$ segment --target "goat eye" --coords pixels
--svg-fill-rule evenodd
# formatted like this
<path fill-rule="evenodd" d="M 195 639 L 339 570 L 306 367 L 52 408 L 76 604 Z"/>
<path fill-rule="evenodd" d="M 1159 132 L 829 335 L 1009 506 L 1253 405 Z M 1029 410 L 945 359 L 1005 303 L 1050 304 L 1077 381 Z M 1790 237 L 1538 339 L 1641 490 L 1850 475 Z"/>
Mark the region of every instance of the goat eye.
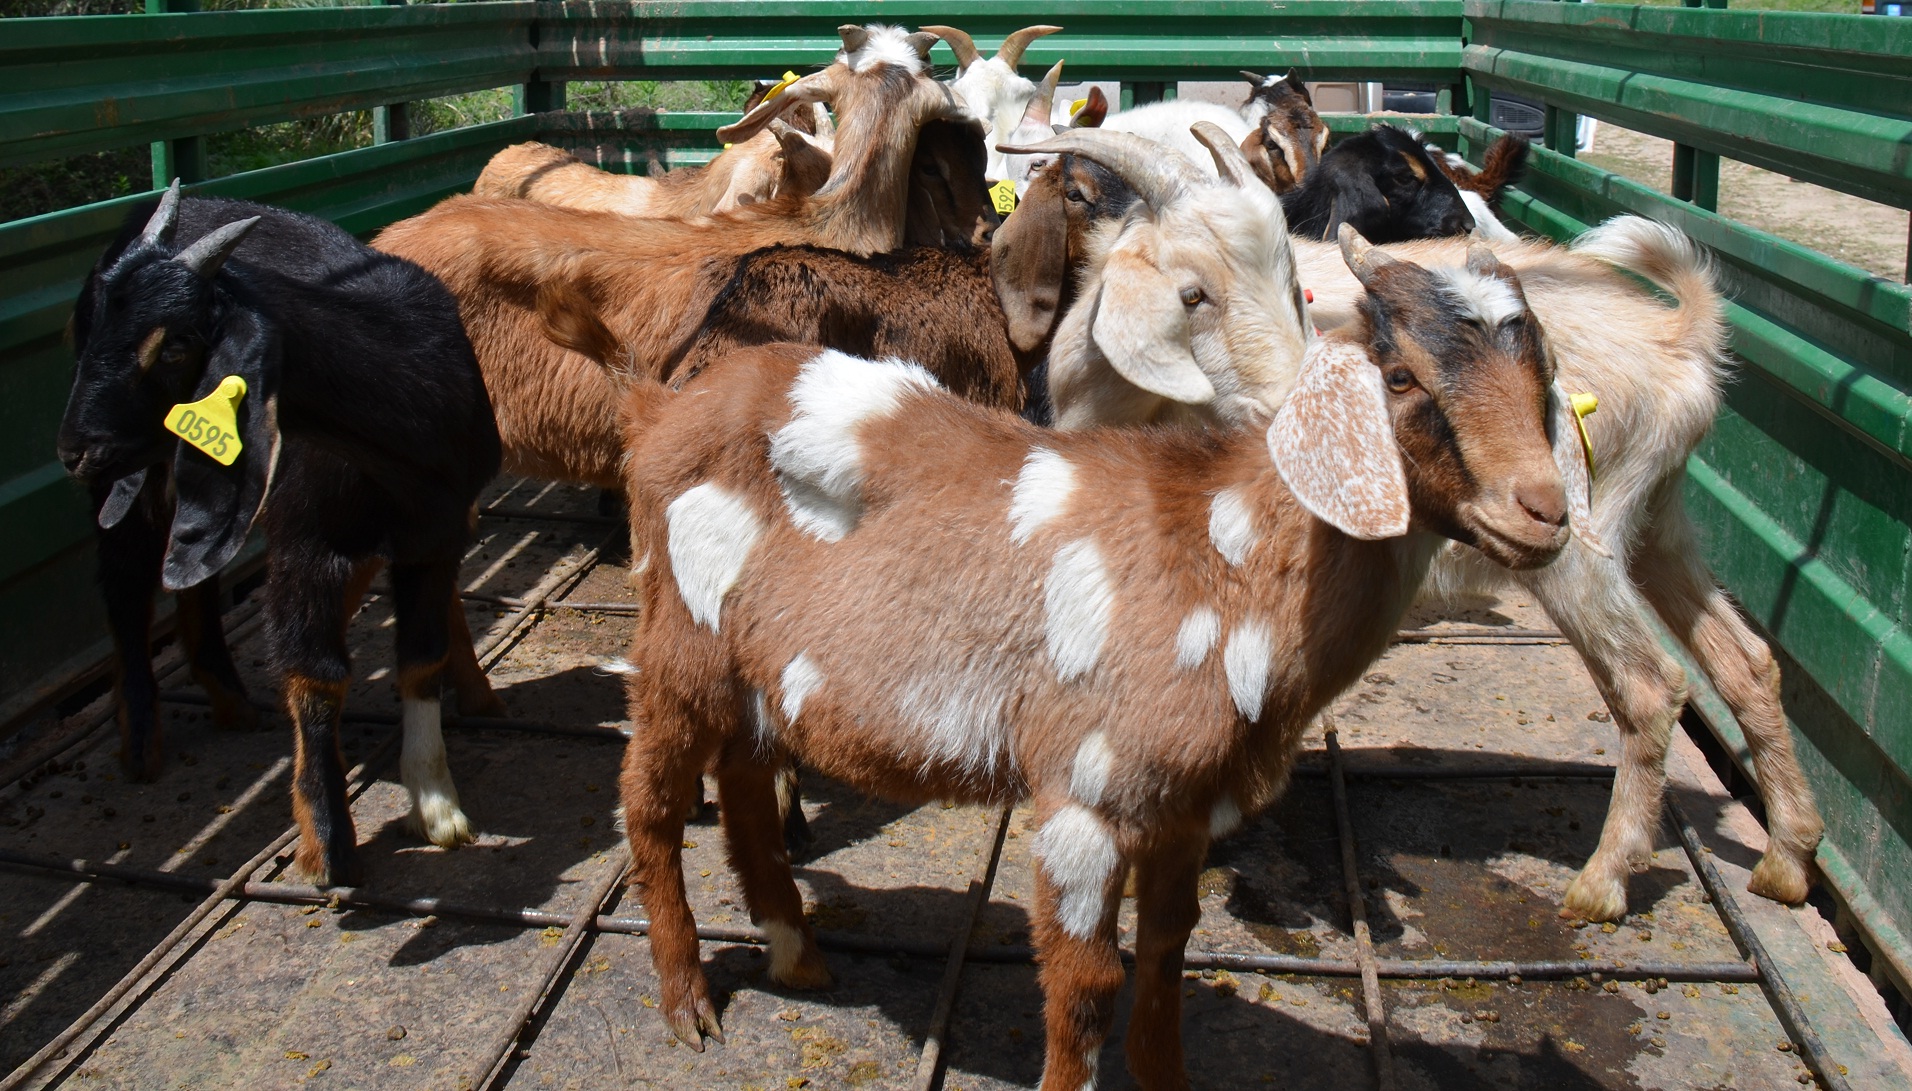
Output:
<path fill-rule="evenodd" d="M 1072 186 L 1067 189 L 1065 195 L 1067 200 L 1074 202 L 1086 204 L 1090 203 L 1087 198 L 1080 189 Z"/>
<path fill-rule="evenodd" d="M 1179 296 L 1186 306 L 1194 306 L 1202 302 L 1205 296 L 1201 288 L 1192 286 L 1183 288 Z"/>
<path fill-rule="evenodd" d="M 161 349 L 158 357 L 160 362 L 167 365 L 177 365 L 185 362 L 189 355 L 189 349 L 183 342 L 175 341 L 168 341 Z"/>
<path fill-rule="evenodd" d="M 1386 385 L 1390 391 L 1398 394 L 1407 392 L 1413 389 L 1418 385 L 1412 373 L 1407 368 L 1399 367 L 1389 371 L 1386 376 Z"/>

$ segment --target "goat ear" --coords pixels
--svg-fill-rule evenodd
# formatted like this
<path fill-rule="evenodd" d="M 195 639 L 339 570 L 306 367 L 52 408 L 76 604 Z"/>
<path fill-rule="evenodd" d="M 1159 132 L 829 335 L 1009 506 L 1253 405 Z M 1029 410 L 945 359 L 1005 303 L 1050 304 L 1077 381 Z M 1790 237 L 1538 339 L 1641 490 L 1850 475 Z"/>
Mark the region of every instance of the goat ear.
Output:
<path fill-rule="evenodd" d="M 1291 68 L 1283 78 L 1283 82 L 1289 85 L 1312 107 L 1312 96 L 1305 83 L 1299 76 L 1297 71 Z"/>
<path fill-rule="evenodd" d="M 1409 529 L 1410 505 L 1402 459 L 1393 432 L 1379 370 L 1360 346 L 1333 339 L 1316 340 L 1305 354 L 1297 384 L 1269 427 L 1268 442 L 1277 471 L 1305 510 L 1352 537 L 1371 540 L 1400 536 Z"/>
<path fill-rule="evenodd" d="M 1278 194 L 1294 187 L 1282 180 L 1288 173 L 1285 160 L 1281 160 L 1270 152 L 1263 128 L 1257 127 L 1244 138 L 1240 146 L 1242 152 L 1257 178 L 1272 191 Z"/>
<path fill-rule="evenodd" d="M 1569 520 L 1572 531 L 1589 549 L 1602 556 L 1612 555 L 1596 531 L 1591 506 L 1591 475 L 1582 443 L 1580 430 L 1568 393 L 1556 382 L 1552 387 L 1552 453 L 1563 482 L 1567 499 Z"/>
<path fill-rule="evenodd" d="M 232 465 L 226 466 L 182 440 L 174 461 L 176 506 L 162 572 L 164 588 L 176 591 L 199 584 L 217 572 L 241 547 L 266 498 L 281 445 L 276 415 L 280 352 L 279 334 L 250 311 L 236 310 L 227 319 L 223 335 L 211 354 L 193 400 L 207 398 L 227 376 L 237 375 L 246 381 L 246 393 L 235 409 L 242 449 Z"/>
<path fill-rule="evenodd" d="M 1098 87 L 1092 85 L 1086 94 L 1083 107 L 1072 116 L 1068 128 L 1100 128 L 1108 115 L 1109 101 L 1105 93 Z"/>
<path fill-rule="evenodd" d="M 1385 221 L 1389 205 L 1374 179 L 1364 172 L 1342 179 L 1352 184 L 1336 187 L 1336 193 L 1331 203 L 1329 217 L 1322 236 L 1323 241 L 1335 241 L 1341 226 L 1346 223 L 1364 236 L 1384 236 Z"/>
<path fill-rule="evenodd" d="M 1058 319 L 1067 270 L 1068 234 L 1067 203 L 1056 178 L 1039 178 L 1031 187 L 1027 197 L 996 231 L 992 243 L 992 275 L 1011 341 L 1017 350 L 1030 353 L 1049 335 Z M 1064 170 L 1067 164 L 1052 169 Z"/>
<path fill-rule="evenodd" d="M 835 96 L 835 79 L 839 66 L 833 66 L 800 78 L 776 97 L 760 103 L 751 109 L 738 121 L 716 131 L 717 138 L 724 143 L 741 143 L 751 138 L 768 126 L 769 122 L 791 108 L 801 104 L 831 101 Z"/>
<path fill-rule="evenodd" d="M 1117 248 L 1110 256 L 1091 328 L 1092 339 L 1118 373 L 1143 390 L 1185 404 L 1204 404 L 1216 398 L 1214 387 L 1193 356 L 1186 308 L 1180 297 L 1180 288 L 1143 257 Z"/>

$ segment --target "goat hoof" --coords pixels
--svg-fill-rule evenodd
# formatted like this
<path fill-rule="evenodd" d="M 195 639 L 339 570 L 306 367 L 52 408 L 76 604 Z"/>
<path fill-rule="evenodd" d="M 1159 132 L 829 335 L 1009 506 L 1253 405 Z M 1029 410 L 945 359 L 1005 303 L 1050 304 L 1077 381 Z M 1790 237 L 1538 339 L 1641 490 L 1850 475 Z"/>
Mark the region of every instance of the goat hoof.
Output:
<path fill-rule="evenodd" d="M 163 755 L 157 743 L 150 745 L 142 754 L 132 754 L 122 750 L 119 756 L 122 771 L 128 780 L 135 783 L 151 783 L 157 780 L 163 767 Z"/>
<path fill-rule="evenodd" d="M 674 1036 L 696 1052 L 703 1052 L 705 1035 L 720 1044 L 726 1043 L 719 1020 L 709 1000 L 704 998 L 699 998 L 693 1001 L 690 1008 L 678 1007 L 667 1013 L 667 1021 Z"/>
<path fill-rule="evenodd" d="M 1619 921 L 1626 911 L 1626 896 L 1624 884 L 1616 879 L 1604 879 L 1592 876 L 1584 870 L 1570 885 L 1560 913 L 1562 917 L 1598 922 Z"/>
<path fill-rule="evenodd" d="M 422 800 L 415 805 L 407 820 L 410 831 L 432 844 L 445 848 L 453 848 L 475 841 L 468 818 L 459 808 L 455 801 L 439 798 Z"/>
<path fill-rule="evenodd" d="M 1761 858 L 1754 869 L 1747 890 L 1756 895 L 1789 905 L 1803 904 L 1809 892 L 1811 879 L 1806 867 L 1792 857 L 1770 851 Z"/>

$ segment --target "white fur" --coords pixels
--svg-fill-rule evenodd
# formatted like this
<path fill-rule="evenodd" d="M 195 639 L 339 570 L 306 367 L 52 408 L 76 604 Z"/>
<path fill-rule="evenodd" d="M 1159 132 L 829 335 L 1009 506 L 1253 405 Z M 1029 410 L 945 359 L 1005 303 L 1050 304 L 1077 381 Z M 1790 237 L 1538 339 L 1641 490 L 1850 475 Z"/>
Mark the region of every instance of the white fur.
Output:
<path fill-rule="evenodd" d="M 1045 631 L 1048 651 L 1061 681 L 1068 682 L 1083 676 L 1097 664 L 1107 637 L 1114 605 L 1114 592 L 1099 549 L 1092 539 L 1079 539 L 1058 549 L 1044 585 L 1046 614 Z"/>
<path fill-rule="evenodd" d="M 996 150 L 997 144 L 1013 144 L 1023 121 L 1027 106 L 1037 93 L 1038 87 L 1034 82 L 1022 76 L 1001 59 L 992 57 L 977 60 L 950 83 L 972 114 L 989 125 L 991 133 L 986 141 L 985 179 L 992 181 L 1015 177 L 1008 168 L 1005 154 Z M 1044 131 L 1034 137 L 1039 140 L 1053 135 L 1052 131 Z"/>
<path fill-rule="evenodd" d="M 1101 803 L 1106 791 L 1113 761 L 1113 753 L 1109 746 L 1105 732 L 1098 730 L 1089 734 L 1077 748 L 1071 771 L 1070 794 L 1084 806 L 1093 807 Z"/>
<path fill-rule="evenodd" d="M 1211 838 L 1223 837 L 1235 831 L 1241 824 L 1243 816 L 1238 805 L 1232 796 L 1225 794 L 1217 800 L 1211 811 L 1209 827 Z"/>
<path fill-rule="evenodd" d="M 1220 618 L 1215 610 L 1206 606 L 1200 606 L 1190 612 L 1179 627 L 1176 640 L 1177 654 L 1176 661 L 1178 668 L 1191 669 L 1203 662 L 1220 637 Z"/>
<path fill-rule="evenodd" d="M 1481 275 L 1464 268 L 1444 267 L 1430 270 L 1443 282 L 1449 294 L 1465 312 L 1473 315 L 1491 328 L 1521 313 L 1524 309 L 1519 298 L 1509 284 L 1500 278 Z"/>
<path fill-rule="evenodd" d="M 435 698 L 407 698 L 402 701 L 402 731 L 401 778 L 410 796 L 412 807 L 409 818 L 412 829 L 433 844 L 450 847 L 471 841 L 473 837 L 468 819 L 461 811 L 457 792 L 448 768 L 441 730 L 441 702 Z"/>
<path fill-rule="evenodd" d="M 1255 524 L 1246 489 L 1240 486 L 1233 486 L 1217 492 L 1211 504 L 1209 527 L 1210 538 L 1216 549 L 1231 566 L 1239 566 L 1245 562 L 1250 551 L 1259 538 L 1259 531 Z"/>
<path fill-rule="evenodd" d="M 914 729 L 920 749 L 916 759 L 925 767 L 943 764 L 985 783 L 1014 762 L 1008 714 L 1008 699 L 1014 691 L 1012 663 L 974 655 L 904 686 L 897 699 L 901 721 Z"/>
<path fill-rule="evenodd" d="M 1033 848 L 1047 875 L 1060 889 L 1057 920 L 1069 934 L 1079 939 L 1090 939 L 1103 916 L 1105 890 L 1120 860 L 1112 835 L 1102 821 L 1089 809 L 1072 804 L 1060 808 L 1041 828 Z"/>
<path fill-rule="evenodd" d="M 764 691 L 753 687 L 749 692 L 746 704 L 746 711 L 759 753 L 770 754 L 775 746 L 775 726 L 771 718 Z"/>
<path fill-rule="evenodd" d="M 1058 515 L 1066 508 L 1075 487 L 1075 468 L 1062 456 L 1046 448 L 1035 448 L 1028 455 L 1014 485 L 1009 513 L 1012 543 L 1022 545 L 1042 526 Z"/>
<path fill-rule="evenodd" d="M 1218 125 L 1237 146 L 1253 129 L 1236 110 L 1220 105 L 1189 100 L 1174 100 L 1154 103 L 1109 115 L 1101 126 L 1105 130 L 1130 133 L 1151 139 L 1180 151 L 1201 170 L 1213 177 L 1218 177 L 1211 154 L 1191 135 L 1190 128 L 1195 122 L 1205 120 Z"/>
<path fill-rule="evenodd" d="M 868 361 L 833 350 L 825 350 L 804 364 L 788 396 L 795 412 L 789 422 L 772 436 L 770 457 L 792 519 L 799 528 L 825 542 L 839 541 L 853 529 L 862 511 L 861 448 L 856 435 L 859 424 L 892 412 L 903 395 L 913 389 L 937 389 L 937 381 L 919 366 L 892 359 Z"/>
<path fill-rule="evenodd" d="M 853 53 L 839 52 L 839 57 L 855 72 L 861 73 L 878 64 L 890 64 L 920 75 L 925 69 L 925 61 L 907 41 L 907 31 L 900 27 L 872 24 L 865 28 L 870 34 L 864 46 Z"/>
<path fill-rule="evenodd" d="M 1470 190 L 1462 189 L 1460 195 L 1482 236 L 1490 242 L 1518 242 L 1518 236 L 1504 225 L 1495 214 L 1481 195 Z"/>
<path fill-rule="evenodd" d="M 1272 636 L 1268 624 L 1260 620 L 1251 620 L 1238 625 L 1231 632 L 1223 654 L 1224 668 L 1232 700 L 1242 715 L 1251 721 L 1259 718 L 1266 693 L 1272 658 Z"/>
<path fill-rule="evenodd" d="M 724 598 L 740 577 L 762 529 L 760 521 L 742 498 L 711 482 L 688 489 L 666 508 L 667 546 L 678 591 L 693 619 L 717 632 Z"/>
<path fill-rule="evenodd" d="M 823 675 L 806 653 L 800 653 L 787 664 L 781 675 L 782 696 L 781 705 L 785 718 L 789 723 L 794 724 L 800 714 L 804 701 L 823 681 Z"/>
<path fill-rule="evenodd" d="M 781 921 L 767 920 L 761 925 L 768 939 L 771 962 L 769 974 L 772 980 L 781 982 L 790 979 L 801 959 L 803 951 L 803 934 L 794 926 Z"/>

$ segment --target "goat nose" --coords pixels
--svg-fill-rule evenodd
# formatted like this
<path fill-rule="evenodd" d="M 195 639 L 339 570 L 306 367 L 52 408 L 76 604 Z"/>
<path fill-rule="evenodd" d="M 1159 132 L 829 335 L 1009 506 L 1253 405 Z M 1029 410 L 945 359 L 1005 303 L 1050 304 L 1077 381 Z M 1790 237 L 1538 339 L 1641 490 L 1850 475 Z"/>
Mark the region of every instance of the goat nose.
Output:
<path fill-rule="evenodd" d="M 1517 485 L 1514 490 L 1514 499 L 1531 518 L 1550 527 L 1558 528 L 1567 522 L 1567 502 L 1563 483 L 1555 476 L 1543 482 L 1527 482 Z"/>

